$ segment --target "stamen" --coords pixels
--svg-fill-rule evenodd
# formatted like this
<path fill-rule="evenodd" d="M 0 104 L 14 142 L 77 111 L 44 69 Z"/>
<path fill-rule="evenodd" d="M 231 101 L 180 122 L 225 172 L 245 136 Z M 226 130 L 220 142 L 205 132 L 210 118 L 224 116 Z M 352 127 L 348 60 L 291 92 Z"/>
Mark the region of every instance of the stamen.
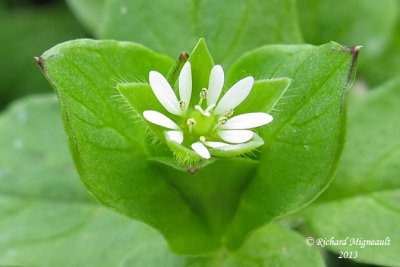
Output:
<path fill-rule="evenodd" d="M 199 140 L 204 143 L 206 140 L 207 139 L 203 136 L 200 136 Z"/>
<path fill-rule="evenodd" d="M 203 88 L 200 93 L 200 99 L 198 105 L 200 106 L 205 98 L 206 99 L 207 99 L 208 93 L 207 89 L 205 88 Z"/>
<path fill-rule="evenodd" d="M 205 99 L 207 99 L 208 95 L 208 92 L 206 88 L 203 88 L 200 93 L 200 98 Z"/>
<path fill-rule="evenodd" d="M 187 105 L 186 101 L 182 100 L 180 102 L 179 100 L 179 105 L 182 111 L 186 109 L 186 105 Z"/>
<path fill-rule="evenodd" d="M 197 124 L 195 123 L 197 122 L 193 119 L 195 118 L 190 118 L 187 120 L 187 124 L 189 128 L 189 132 L 192 132 L 192 129 L 193 125 Z"/>
<path fill-rule="evenodd" d="M 223 116 L 218 119 L 218 123 L 221 125 L 225 124 L 227 121 L 227 117 L 225 116 Z"/>
<path fill-rule="evenodd" d="M 231 117 L 232 116 L 234 112 L 233 109 L 229 109 L 229 110 L 225 112 L 224 116 L 227 117 Z"/>
<path fill-rule="evenodd" d="M 226 124 L 227 120 L 227 117 L 223 116 L 222 116 L 218 119 L 218 123 L 213 127 L 212 131 L 214 131 L 219 127 L 222 125 Z"/>

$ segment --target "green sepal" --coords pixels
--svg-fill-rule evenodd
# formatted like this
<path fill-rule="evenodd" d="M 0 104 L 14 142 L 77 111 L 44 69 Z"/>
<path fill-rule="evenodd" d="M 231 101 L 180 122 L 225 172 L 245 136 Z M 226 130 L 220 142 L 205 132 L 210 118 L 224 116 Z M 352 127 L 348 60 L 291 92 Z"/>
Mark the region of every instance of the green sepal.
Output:
<path fill-rule="evenodd" d="M 191 105 L 192 107 L 199 102 L 200 98 L 200 91 L 204 88 L 208 88 L 209 82 L 209 78 L 211 70 L 214 65 L 213 59 L 212 58 L 207 47 L 205 40 L 202 37 L 198 42 L 194 49 L 190 55 L 189 59 L 188 59 L 191 64 L 192 72 L 192 90 Z"/>

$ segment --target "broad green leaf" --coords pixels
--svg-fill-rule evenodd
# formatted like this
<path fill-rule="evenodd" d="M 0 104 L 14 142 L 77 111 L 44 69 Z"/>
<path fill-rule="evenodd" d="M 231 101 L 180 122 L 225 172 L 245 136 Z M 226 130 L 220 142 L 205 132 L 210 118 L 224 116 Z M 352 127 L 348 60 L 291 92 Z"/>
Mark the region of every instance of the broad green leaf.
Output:
<path fill-rule="evenodd" d="M 342 250 L 357 251 L 359 256 L 354 260 L 367 263 L 383 265 L 397 265 L 400 261 L 397 252 L 398 248 L 395 244 L 399 242 L 398 225 L 400 221 L 399 204 L 399 190 L 385 191 L 400 187 L 398 180 L 400 172 L 399 164 L 400 153 L 399 132 L 400 122 L 397 114 L 399 114 L 398 101 L 400 97 L 400 80 L 396 79 L 375 89 L 362 99 L 349 106 L 349 124 L 347 140 L 342 159 L 335 178 L 327 191 L 322 194 L 320 201 L 330 201 L 307 209 L 304 213 L 311 231 L 316 237 L 334 237 L 338 239 L 349 237 L 368 239 L 384 239 L 388 236 L 391 240 L 391 246 L 372 246 L 364 248 L 344 246 L 337 246 L 328 248 L 338 253 Z M 339 200 L 344 197 L 348 199 Z"/>
<path fill-rule="evenodd" d="M 59 106 L 54 95 L 41 98 L 31 97 L 21 102 L 17 102 L 5 113 L 0 114 L 0 148 L 0 178 L 1 184 L 0 193 L 3 197 L 24 195 L 21 203 L 29 204 L 29 200 L 45 198 L 51 199 L 56 198 L 63 201 L 83 202 L 94 203 L 79 181 L 66 144 L 67 139 L 62 130 L 62 123 L 60 119 Z"/>
<path fill-rule="evenodd" d="M 397 228 L 400 224 L 400 211 L 399 206 L 400 190 L 396 190 L 388 191 L 350 198 L 338 201 L 316 205 L 308 209 L 304 213 L 309 227 L 315 239 L 321 238 L 329 240 L 333 237 L 336 240 L 345 240 L 348 238 L 346 245 L 326 246 L 326 248 L 337 253 L 341 251 L 357 252 L 357 258 L 354 258 L 355 261 L 383 266 L 399 266 L 400 258 L 398 251 L 398 245 L 400 241 L 400 233 Z M 363 248 L 353 243 L 358 239 L 361 243 L 367 240 L 383 240 L 387 245 L 367 245 Z M 390 239 L 390 244 L 386 239 Z"/>
<path fill-rule="evenodd" d="M 262 136 L 265 142 L 260 155 L 260 164 L 256 174 L 251 180 L 244 192 L 232 222 L 226 234 L 227 246 L 231 248 L 238 247 L 246 233 L 270 220 L 275 217 L 284 215 L 298 209 L 313 200 L 328 184 L 335 170 L 343 145 L 345 110 L 344 92 L 350 81 L 357 54 L 357 50 L 346 48 L 334 43 L 316 47 L 307 45 L 295 46 L 267 46 L 246 54 L 234 64 L 228 75 L 228 83 L 232 84 L 235 80 L 252 74 L 256 79 L 267 79 L 273 77 L 288 77 L 292 79 L 291 86 L 285 92 L 271 113 L 274 117 L 274 121 L 267 126 Z"/>
<path fill-rule="evenodd" d="M 398 178 L 400 174 L 400 167 L 399 163 L 400 155 L 400 108 L 399 104 L 400 96 L 400 79 L 398 78 L 375 89 L 371 92 L 362 100 L 357 102 L 350 106 L 349 111 L 347 139 L 342 159 L 335 178 L 329 188 L 321 197 L 322 200 L 328 200 L 371 192 L 400 187 L 400 182 Z"/>
<path fill-rule="evenodd" d="M 103 203 L 133 218 L 144 221 L 158 229 L 165 237 L 174 251 L 185 254 L 197 254 L 217 250 L 222 244 L 236 249 L 248 233 L 275 217 L 296 209 L 310 201 L 324 188 L 336 166 L 336 161 L 341 151 L 343 112 L 343 91 L 348 82 L 355 56 L 347 49 L 335 44 L 329 44 L 321 47 L 303 46 L 277 46 L 267 47 L 249 54 L 238 63 L 228 77 L 228 85 L 249 74 L 263 81 L 272 77 L 265 77 L 265 72 L 277 77 L 292 77 L 295 90 L 286 89 L 289 82 L 283 82 L 281 92 L 285 91 L 272 112 L 276 120 L 269 131 L 266 127 L 262 137 L 267 142 L 262 151 L 262 165 L 253 179 L 257 161 L 244 159 L 218 160 L 200 168 L 194 168 L 185 173 L 165 159 L 164 146 L 151 145 L 146 135 L 143 120 L 138 120 L 132 114 L 135 107 L 116 97 L 117 76 L 124 80 L 146 80 L 149 71 L 155 69 L 165 74 L 172 65 L 171 61 L 134 44 L 103 41 L 82 40 L 62 44 L 46 52 L 39 61 L 58 93 L 64 115 L 64 120 L 73 156 L 82 180 L 95 197 Z M 323 133 L 324 129 L 330 129 L 330 134 Z M 282 64 L 282 58 L 291 64 Z M 300 138 L 301 146 L 295 143 Z M 198 47 L 204 46 L 201 40 Z M 289 160 L 289 153 L 293 160 Z"/>
<path fill-rule="evenodd" d="M 322 44 L 332 40 L 351 46 L 359 45 L 363 45 L 363 57 L 360 58 L 360 76 L 375 84 L 385 81 L 376 77 L 380 73 L 387 71 L 379 68 L 386 69 L 388 65 L 386 60 L 382 62 L 381 67 L 376 65 L 384 53 L 390 54 L 389 58 L 393 56 L 395 50 L 387 50 L 393 31 L 394 33 L 396 20 L 400 11 L 400 6 L 398 0 L 384 0 L 380 1 L 370 0 L 355 0 L 338 2 L 334 0 L 301 0 L 297 1 L 300 26 L 302 30 L 305 41 L 314 44 Z"/>
<path fill-rule="evenodd" d="M 96 12 L 96 29 L 92 29 L 98 38 L 108 38 L 122 40 L 129 40 L 143 44 L 156 51 L 175 58 L 183 51 L 190 51 L 200 37 L 205 37 L 213 54 L 216 63 L 229 65 L 241 54 L 251 49 L 270 43 L 301 43 L 301 38 L 296 19 L 295 0 L 254 0 L 250 1 L 232 0 L 215 1 L 211 0 L 200 1 L 194 0 L 173 0 L 169 1 L 159 0 L 154 1 L 106 0 L 103 9 L 104 13 Z M 82 21 L 93 28 L 93 13 L 85 11 L 89 7 L 98 11 L 98 5 L 91 0 L 80 1 L 70 0 L 71 7 Z"/>
<path fill-rule="evenodd" d="M 0 190 L 0 260 L 3 265 L 64 266 L 140 266 L 146 267 L 161 266 L 269 266 L 273 265 L 290 266 L 294 264 L 318 266 L 322 265 L 321 258 L 317 250 L 305 246 L 302 236 L 292 231 L 275 225 L 269 225 L 254 232 L 237 253 L 220 255 L 204 258 L 183 258 L 169 252 L 165 242 L 158 233 L 145 225 L 116 214 L 94 203 L 79 183 L 71 160 L 68 154 L 57 101 L 52 95 L 25 99 L 16 103 L 0 117 L 0 141 L 3 148 L 0 152 L 2 186 Z M 17 169 L 16 162 L 25 166 Z"/>
<path fill-rule="evenodd" d="M 35 65 L 33 57 L 39 55 L 45 49 L 65 40 L 84 37 L 85 33 L 69 11 L 63 6 L 56 5 L 51 7 L 30 9 L 16 8 L 11 10 L 5 9 L 0 15 L 0 35 L 3 41 L 1 45 L 0 54 L 0 93 L 0 109 L 2 109 L 11 101 L 25 95 L 42 92 L 51 92 L 51 88 L 41 76 L 39 71 Z"/>
<path fill-rule="evenodd" d="M 234 267 L 251 266 L 325 266 L 321 257 L 315 248 L 309 247 L 305 245 L 303 236 L 295 232 L 273 224 L 268 224 L 268 225 L 252 233 L 248 239 L 244 242 L 243 246 L 227 259 L 226 266 Z"/>

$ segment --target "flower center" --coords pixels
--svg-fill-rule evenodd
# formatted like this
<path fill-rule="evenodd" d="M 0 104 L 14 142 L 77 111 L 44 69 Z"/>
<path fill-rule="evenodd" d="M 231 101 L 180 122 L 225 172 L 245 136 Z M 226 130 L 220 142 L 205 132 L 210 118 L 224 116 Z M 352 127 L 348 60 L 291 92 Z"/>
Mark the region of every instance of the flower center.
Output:
<path fill-rule="evenodd" d="M 212 113 L 209 117 L 202 114 L 200 111 L 196 110 L 190 114 L 190 118 L 193 118 L 195 122 L 196 123 L 192 125 L 192 130 L 193 134 L 200 136 L 208 135 L 208 133 L 212 130 L 215 123 L 215 119 Z"/>

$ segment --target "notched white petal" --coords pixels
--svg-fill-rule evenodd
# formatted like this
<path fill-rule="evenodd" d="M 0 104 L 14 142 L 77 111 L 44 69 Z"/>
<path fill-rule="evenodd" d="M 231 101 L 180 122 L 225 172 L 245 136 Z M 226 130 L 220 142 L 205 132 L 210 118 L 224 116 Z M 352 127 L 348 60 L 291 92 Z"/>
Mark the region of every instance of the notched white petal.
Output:
<path fill-rule="evenodd" d="M 178 125 L 173 121 L 169 118 L 163 114 L 157 111 L 149 110 L 147 110 L 143 112 L 143 115 L 146 120 L 154 124 L 170 129 L 178 130 L 180 129 Z"/>
<path fill-rule="evenodd" d="M 243 143 L 248 141 L 251 140 L 254 135 L 254 134 L 252 131 L 248 130 L 223 130 L 218 132 L 219 136 L 225 141 L 231 143 Z"/>
<path fill-rule="evenodd" d="M 182 68 L 179 77 L 179 91 L 180 99 L 186 102 L 187 103 L 186 108 L 189 106 L 192 90 L 192 80 L 191 65 L 189 61 L 187 61 Z"/>
<path fill-rule="evenodd" d="M 195 109 L 199 111 L 205 116 L 210 117 L 211 114 L 210 113 L 208 109 L 208 108 L 204 111 L 201 106 L 197 105 L 195 105 Z"/>
<path fill-rule="evenodd" d="M 207 105 L 209 106 L 216 103 L 217 102 L 223 88 L 224 80 L 224 73 L 223 69 L 221 65 L 215 65 L 212 69 L 210 74 L 208 92 Z"/>
<path fill-rule="evenodd" d="M 160 73 L 156 71 L 150 71 L 149 78 L 149 82 L 152 89 L 156 97 L 159 101 L 166 109 L 167 111 L 171 113 L 179 116 L 183 113 L 181 109 L 177 98 L 173 90 L 164 76 Z"/>
<path fill-rule="evenodd" d="M 269 114 L 261 112 L 255 112 L 253 113 L 247 113 L 235 116 L 228 120 L 227 121 L 226 123 L 221 126 L 221 129 L 233 129 L 231 130 L 238 129 L 249 129 L 259 127 L 265 125 L 269 123 L 273 120 L 273 117 Z"/>
<path fill-rule="evenodd" d="M 226 157 L 234 157 L 243 154 L 247 153 L 263 145 L 264 143 L 263 139 L 256 134 L 254 134 L 253 138 L 248 142 L 236 144 L 230 144 L 226 146 L 222 146 L 217 148 L 210 148 L 210 152 L 213 156 Z"/>
<path fill-rule="evenodd" d="M 245 78 L 244 78 L 232 86 L 225 94 L 217 105 L 214 112 L 216 115 L 222 114 L 231 109 L 233 110 L 236 107 L 246 99 L 250 92 L 254 84 L 254 78 L 250 76 Z"/>
<path fill-rule="evenodd" d="M 203 143 L 199 142 L 195 142 L 197 143 L 193 143 L 191 146 L 192 149 L 203 158 L 206 159 L 210 159 L 211 156 L 208 150 Z"/>
<path fill-rule="evenodd" d="M 209 141 L 205 141 L 204 144 L 209 147 L 214 148 L 220 148 L 225 146 L 229 146 L 230 144 L 225 143 L 221 142 Z"/>
<path fill-rule="evenodd" d="M 168 136 L 169 140 L 173 141 L 179 144 L 182 144 L 184 138 L 183 133 L 182 131 L 167 131 L 166 133 Z"/>

